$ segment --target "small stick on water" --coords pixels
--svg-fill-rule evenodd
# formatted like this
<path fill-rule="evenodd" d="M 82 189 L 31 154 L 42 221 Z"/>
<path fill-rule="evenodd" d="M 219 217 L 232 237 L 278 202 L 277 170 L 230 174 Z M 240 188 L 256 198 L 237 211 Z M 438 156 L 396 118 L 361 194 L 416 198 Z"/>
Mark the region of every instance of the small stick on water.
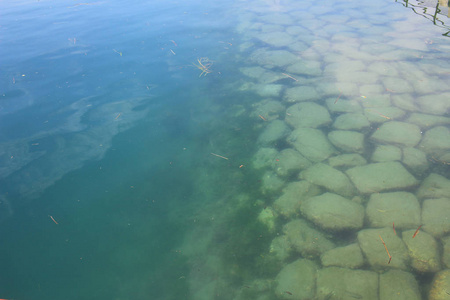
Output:
<path fill-rule="evenodd" d="M 384 115 L 381 113 L 373 109 L 370 109 L 373 111 L 379 115 L 379 116 L 384 118 L 390 120 L 391 118 L 385 115 Z"/>
<path fill-rule="evenodd" d="M 338 97 L 335 101 L 334 104 L 336 104 L 340 98 L 342 94 L 342 92 L 341 92 Z"/>
<path fill-rule="evenodd" d="M 422 226 L 423 225 L 420 225 L 415 232 L 412 237 L 413 238 L 415 238 L 419 231 Z"/>
<path fill-rule="evenodd" d="M 263 120 L 266 121 L 268 120 L 261 115 L 258 116 Z"/>
<path fill-rule="evenodd" d="M 49 216 L 54 223 L 58 225 L 59 224 L 50 214 Z"/>
<path fill-rule="evenodd" d="M 381 236 L 379 235 L 380 238 L 382 242 L 389 257 L 388 265 L 389 264 L 390 264 L 392 257 L 389 252 L 385 243 Z"/>
<path fill-rule="evenodd" d="M 220 158 L 227 160 L 230 160 L 228 158 L 214 153 L 210 153 L 213 155 Z"/>
<path fill-rule="evenodd" d="M 281 73 L 284 75 L 296 81 L 298 81 L 298 79 L 297 79 L 292 76 L 285 73 Z"/>
<path fill-rule="evenodd" d="M 396 233 L 394 221 L 393 224 L 393 230 L 395 235 L 398 235 Z"/>

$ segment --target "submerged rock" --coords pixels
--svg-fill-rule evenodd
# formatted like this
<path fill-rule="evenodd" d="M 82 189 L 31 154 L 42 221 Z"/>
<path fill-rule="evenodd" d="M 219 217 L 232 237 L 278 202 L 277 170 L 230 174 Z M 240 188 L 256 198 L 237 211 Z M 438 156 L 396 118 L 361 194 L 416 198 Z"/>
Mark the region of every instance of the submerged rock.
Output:
<path fill-rule="evenodd" d="M 273 148 L 260 148 L 257 152 L 253 157 L 252 161 L 254 169 L 259 169 L 271 166 L 273 161 L 274 160 L 275 160 L 278 154 L 277 150 Z"/>
<path fill-rule="evenodd" d="M 450 209 L 450 198 L 440 198 L 436 199 L 430 199 L 423 201 L 422 210 L 422 221 L 423 225 L 422 229 L 431 234 L 435 237 L 439 237 L 445 234 L 450 233 L 450 219 L 449 215 Z"/>
<path fill-rule="evenodd" d="M 351 196 L 355 194 L 356 190 L 352 183 L 346 175 L 340 171 L 322 163 L 318 163 L 301 172 L 299 177 L 308 181 L 316 185 L 322 186 L 331 191 L 343 196 Z"/>
<path fill-rule="evenodd" d="M 415 124 L 419 126 L 420 128 L 425 129 L 436 126 L 443 125 L 449 125 L 450 123 L 450 118 L 441 116 L 432 115 L 417 113 L 413 113 L 408 117 L 407 122 Z"/>
<path fill-rule="evenodd" d="M 277 47 L 284 47 L 289 45 L 293 43 L 294 39 L 288 34 L 284 32 L 270 32 L 268 33 L 262 33 L 258 35 L 258 38 L 262 41 L 270 45 Z"/>
<path fill-rule="evenodd" d="M 253 111 L 251 114 L 251 117 L 260 121 L 261 121 L 260 115 L 261 116 L 262 116 L 267 120 L 269 121 L 278 119 L 282 116 L 284 116 L 285 111 L 285 107 L 281 102 L 268 99 L 266 99 L 252 105 Z"/>
<path fill-rule="evenodd" d="M 324 229 L 335 230 L 352 230 L 359 229 L 363 226 L 364 214 L 364 210 L 363 206 L 338 195 L 330 193 L 326 193 L 319 196 L 312 197 L 304 201 L 301 206 L 301 211 L 308 219 Z"/>
<path fill-rule="evenodd" d="M 338 130 L 336 131 L 331 131 L 328 135 L 330 142 L 336 147 L 340 149 L 345 152 L 356 153 L 360 153 L 364 152 L 364 135 L 361 133 L 353 131 Z"/>
<path fill-rule="evenodd" d="M 370 123 L 365 115 L 360 113 L 347 113 L 337 117 L 333 124 L 333 127 L 340 130 L 362 130 L 362 129 L 370 127 Z"/>
<path fill-rule="evenodd" d="M 270 122 L 261 134 L 259 135 L 258 139 L 258 143 L 264 145 L 270 145 L 275 143 L 280 140 L 285 138 L 289 135 L 291 131 L 287 124 L 283 121 L 279 120 L 275 120 L 271 122 Z"/>
<path fill-rule="evenodd" d="M 450 180 L 440 175 L 435 173 L 431 173 L 430 175 L 423 180 L 418 190 L 417 195 L 420 199 L 429 198 L 433 198 L 450 197 Z"/>
<path fill-rule="evenodd" d="M 297 151 L 293 149 L 289 148 L 281 151 L 277 157 L 277 159 L 273 160 L 272 167 L 278 175 L 283 176 L 289 176 L 303 169 L 310 167 L 312 163 Z"/>
<path fill-rule="evenodd" d="M 444 115 L 450 113 L 450 92 L 440 93 L 418 97 L 416 101 L 420 107 L 422 112 L 425 113 L 437 115 Z"/>
<path fill-rule="evenodd" d="M 403 151 L 403 156 L 402 161 L 414 174 L 421 175 L 426 171 L 429 167 L 428 161 L 425 153 L 415 148 L 404 148 Z"/>
<path fill-rule="evenodd" d="M 421 211 L 419 201 L 413 194 L 406 192 L 394 192 L 392 193 L 376 193 L 372 194 L 366 208 L 366 214 L 371 227 L 391 227 L 394 221 L 396 229 L 406 229 L 418 227 L 421 223 Z"/>
<path fill-rule="evenodd" d="M 364 263 L 364 258 L 362 254 L 361 250 L 358 244 L 352 244 L 347 246 L 334 248 L 324 253 L 321 258 L 322 265 L 326 267 L 333 266 L 349 268 L 353 269 L 361 267 Z"/>
<path fill-rule="evenodd" d="M 392 189 L 396 189 L 412 187 L 418 183 L 416 179 L 398 162 L 385 162 L 383 163 L 376 163 L 363 166 L 358 166 L 348 170 L 346 172 L 349 177 L 361 193 L 374 193 Z"/>
<path fill-rule="evenodd" d="M 269 68 L 278 67 L 283 67 L 294 63 L 300 60 L 297 56 L 288 51 L 284 50 L 269 50 L 269 48 L 260 48 L 252 53 L 251 58 L 254 61 L 258 64 Z"/>
<path fill-rule="evenodd" d="M 370 265 L 375 269 L 397 268 L 400 269 L 407 270 L 409 266 L 409 255 L 405 245 L 399 236 L 395 235 L 392 229 L 392 225 L 391 227 L 380 229 L 367 229 L 359 231 L 357 237 L 361 249 Z M 385 242 L 385 243 L 392 258 L 389 262 L 389 257 L 381 239 Z"/>
<path fill-rule="evenodd" d="M 427 154 L 434 155 L 438 157 L 450 151 L 450 130 L 446 127 L 442 126 L 438 126 L 426 131 L 423 139 L 419 145 L 419 149 L 427 153 Z"/>
<path fill-rule="evenodd" d="M 273 205 L 276 211 L 282 215 L 288 218 L 292 216 L 300 213 L 300 207 L 302 202 L 311 197 L 318 195 L 321 191 L 319 187 L 310 183 L 306 181 L 299 181 L 290 183 L 283 189 L 283 193 L 280 197 L 276 199 Z"/>
<path fill-rule="evenodd" d="M 425 232 L 419 232 L 413 239 L 416 230 L 402 231 L 402 238 L 408 249 L 411 260 L 411 264 L 414 269 L 421 273 L 428 272 L 438 272 L 441 268 L 439 251 L 438 250 L 438 245 L 435 239 L 430 235 Z"/>
<path fill-rule="evenodd" d="M 351 167 L 368 164 L 365 158 L 358 154 L 343 154 L 338 156 L 330 157 L 328 160 L 329 165 L 332 167 Z"/>
<path fill-rule="evenodd" d="M 318 162 L 322 161 L 326 159 L 336 152 L 336 150 L 329 141 L 325 135 L 322 131 L 318 129 L 308 128 L 299 128 L 294 130 L 286 140 L 291 144 L 303 155 L 309 160 L 313 162 Z"/>
<path fill-rule="evenodd" d="M 443 246 L 443 254 L 442 261 L 445 267 L 450 269 L 450 236 L 447 236 L 441 239 Z"/>
<path fill-rule="evenodd" d="M 448 292 L 450 291 L 450 270 L 448 269 L 439 272 L 435 275 L 433 281 L 429 295 L 428 299 L 431 300 L 448 300 L 449 298 Z"/>
<path fill-rule="evenodd" d="M 309 76 L 320 76 L 322 73 L 321 66 L 320 62 L 314 61 L 305 61 L 301 61 L 287 67 L 285 72 Z M 300 44 L 297 44 L 297 47 L 301 47 L 304 45 Z M 292 49 L 296 46 L 292 46 L 291 49 Z M 316 99 L 311 99 L 314 100 Z"/>
<path fill-rule="evenodd" d="M 276 224 L 277 216 L 275 211 L 270 207 L 265 207 L 260 213 L 257 218 L 258 220 L 259 221 L 266 226 L 268 231 L 270 232 L 274 232 L 276 228 Z"/>
<path fill-rule="evenodd" d="M 378 145 L 372 155 L 371 160 L 373 162 L 379 162 L 396 161 L 400 161 L 402 157 L 402 154 L 401 149 L 395 146 L 389 145 Z"/>
<path fill-rule="evenodd" d="M 306 221 L 301 219 L 297 219 L 288 223 L 283 227 L 283 231 L 288 237 L 291 244 L 296 251 L 300 253 L 303 257 L 312 258 L 320 256 L 323 253 L 335 247 L 334 243 L 327 238 L 326 238 L 324 234 L 308 225 Z"/>
<path fill-rule="evenodd" d="M 323 126 L 331 123 L 331 119 L 327 109 L 320 105 L 312 102 L 305 102 L 301 103 L 295 104 L 287 108 L 285 121 L 294 128 L 306 127 L 315 128 Z"/>
<path fill-rule="evenodd" d="M 388 272 L 381 274 L 379 280 L 380 280 L 379 293 L 380 299 L 410 300 L 421 300 L 422 298 L 420 293 L 419 286 L 413 274 L 404 271 L 398 270 L 389 270 Z"/>
<path fill-rule="evenodd" d="M 289 102 L 296 102 L 311 101 L 315 101 L 320 99 L 320 95 L 319 94 L 314 87 L 310 86 L 296 86 L 298 87 L 294 87 L 286 89 L 283 99 L 284 101 Z"/>
<path fill-rule="evenodd" d="M 397 107 L 387 106 L 383 106 L 385 107 L 377 107 L 376 109 L 372 108 L 366 108 L 364 109 L 364 113 L 367 118 L 369 122 L 378 124 L 379 123 L 383 123 L 402 118 L 406 113 L 401 109 Z"/>
<path fill-rule="evenodd" d="M 381 81 L 382 80 L 383 84 L 387 90 L 391 90 L 396 92 L 397 93 L 410 93 L 413 89 L 411 85 L 405 80 L 399 77 L 395 76 L 385 76 L 387 77 L 382 77 Z"/>
<path fill-rule="evenodd" d="M 416 125 L 404 122 L 390 121 L 380 126 L 380 128 L 370 137 L 375 141 L 383 143 L 397 144 L 402 146 L 413 147 L 418 144 L 422 137 L 420 128 Z"/>
<path fill-rule="evenodd" d="M 316 299 L 355 299 L 378 300 L 378 274 L 374 272 L 361 270 L 354 270 L 336 267 L 329 267 L 318 270 L 317 275 L 317 286 Z"/>
<path fill-rule="evenodd" d="M 275 291 L 277 299 L 287 299 L 304 300 L 313 299 L 315 295 L 316 274 L 318 267 L 315 262 L 307 259 L 299 259 L 285 266 L 276 277 L 277 285 Z"/>
<path fill-rule="evenodd" d="M 285 235 L 280 235 L 282 236 L 278 236 L 272 240 L 270 247 L 269 253 L 274 256 L 279 260 L 283 261 L 283 260 L 287 259 L 294 250 L 287 236 Z"/>
<path fill-rule="evenodd" d="M 279 192 L 284 185 L 285 185 L 285 181 L 281 178 L 275 173 L 271 171 L 268 171 L 264 173 L 262 180 L 262 187 L 261 187 L 263 194 L 270 194 Z"/>
<path fill-rule="evenodd" d="M 262 97 L 271 97 L 278 98 L 283 90 L 284 86 L 280 84 L 256 84 L 251 86 L 252 90 Z"/>
<path fill-rule="evenodd" d="M 362 110 L 361 106 L 358 101 L 354 100 L 349 100 L 341 99 L 341 97 L 337 96 L 333 98 L 329 98 L 326 100 L 326 104 L 328 109 L 331 113 L 352 113 L 361 112 Z"/>

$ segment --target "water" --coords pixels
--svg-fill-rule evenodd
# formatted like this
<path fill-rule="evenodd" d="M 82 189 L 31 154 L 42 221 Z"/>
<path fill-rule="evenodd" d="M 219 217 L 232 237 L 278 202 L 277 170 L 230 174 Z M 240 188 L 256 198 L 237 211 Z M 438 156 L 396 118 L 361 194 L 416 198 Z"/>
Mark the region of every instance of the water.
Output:
<path fill-rule="evenodd" d="M 287 184 L 298 180 L 299 169 L 284 175 L 272 167 L 283 149 L 294 148 L 286 136 L 264 143 L 261 136 L 271 121 L 288 119 L 289 107 L 296 102 L 314 102 L 327 109 L 333 121 L 343 112 L 332 109 L 328 102 L 354 104 L 361 108 L 357 112 L 369 119 L 371 125 L 352 130 L 365 135 L 363 149 L 338 152 L 358 152 L 369 161 L 378 145 L 388 143 L 369 138 L 376 128 L 391 120 L 417 124 L 410 115 L 421 113 L 443 118 L 420 127 L 421 134 L 435 127 L 449 125 L 448 54 L 449 46 L 446 7 L 440 6 L 437 14 L 435 3 L 388 2 L 376 3 L 338 3 L 328 6 L 308 1 L 301 3 L 282 1 L 232 1 L 202 2 L 152 1 L 148 3 L 111 1 L 89 2 L 18 1 L 0 3 L 0 145 L 0 231 L 2 242 L 0 249 L 0 298 L 20 299 L 257 299 L 278 299 L 274 280 L 282 268 L 299 257 L 308 257 L 320 266 L 319 255 L 292 254 L 283 259 L 269 251 L 273 238 L 283 235 L 283 225 L 300 216 L 300 210 L 287 218 L 275 204 Z M 433 147 L 425 154 L 430 163 L 411 171 L 419 182 L 413 186 L 392 189 L 417 193 L 421 182 L 432 172 L 450 179 L 448 160 L 449 148 L 445 143 L 437 152 Z M 407 270 L 416 276 L 421 295 L 427 295 L 435 271 L 422 275 L 408 265 Z M 324 230 L 332 241 L 342 246 L 356 241 L 356 230 L 342 233 Z M 257 152 L 262 148 L 271 148 L 275 155 L 258 164 Z M 447 222 L 443 233 L 434 235 L 441 248 L 450 231 Z M 371 194 L 355 192 L 365 208 Z M 274 208 L 277 213 L 261 221 L 261 212 Z M 334 129 L 329 122 L 318 127 L 327 134 Z M 432 105 L 422 98 L 431 96 L 438 98 Z M 361 269 L 381 269 L 366 263 Z M 363 229 L 373 227 L 366 218 Z"/>

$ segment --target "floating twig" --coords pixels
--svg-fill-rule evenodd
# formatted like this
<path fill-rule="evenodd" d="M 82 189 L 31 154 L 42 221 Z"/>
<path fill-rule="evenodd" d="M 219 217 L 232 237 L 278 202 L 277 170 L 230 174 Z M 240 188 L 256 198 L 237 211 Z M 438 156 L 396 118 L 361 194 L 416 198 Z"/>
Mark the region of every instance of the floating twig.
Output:
<path fill-rule="evenodd" d="M 261 115 L 258 116 L 263 120 L 266 121 L 268 120 Z"/>
<path fill-rule="evenodd" d="M 397 234 L 396 233 L 394 221 L 393 224 L 393 231 L 396 236 Z"/>
<path fill-rule="evenodd" d="M 230 160 L 228 158 L 221 155 L 220 155 L 214 153 L 210 153 L 213 155 L 220 158 L 227 160 Z"/>
<path fill-rule="evenodd" d="M 334 104 L 336 104 L 340 98 L 342 94 L 342 93 L 341 91 L 338 97 L 335 101 Z"/>
<path fill-rule="evenodd" d="M 389 264 L 390 264 L 392 257 L 389 252 L 387 247 L 384 241 L 380 235 L 379 236 L 382 242 L 389 257 L 388 265 Z"/>
<path fill-rule="evenodd" d="M 382 114 L 379 112 L 373 109 L 370 109 L 379 115 L 380 116 L 386 119 L 390 120 L 391 118 L 387 116 Z"/>
<path fill-rule="evenodd" d="M 54 223 L 58 225 L 59 224 L 50 214 L 49 216 Z"/>
<path fill-rule="evenodd" d="M 423 225 L 420 225 L 415 232 L 412 237 L 413 238 L 415 238 L 419 231 L 422 226 Z"/>
<path fill-rule="evenodd" d="M 298 81 L 298 79 L 297 79 L 292 76 L 285 73 L 281 73 L 284 75 L 296 81 Z"/>
<path fill-rule="evenodd" d="M 213 71 L 210 70 L 210 68 L 213 64 L 213 62 L 207 58 L 205 57 L 201 58 L 198 58 L 197 60 L 198 64 L 194 63 L 192 64 L 196 67 L 202 71 L 199 77 L 205 76 Z"/>

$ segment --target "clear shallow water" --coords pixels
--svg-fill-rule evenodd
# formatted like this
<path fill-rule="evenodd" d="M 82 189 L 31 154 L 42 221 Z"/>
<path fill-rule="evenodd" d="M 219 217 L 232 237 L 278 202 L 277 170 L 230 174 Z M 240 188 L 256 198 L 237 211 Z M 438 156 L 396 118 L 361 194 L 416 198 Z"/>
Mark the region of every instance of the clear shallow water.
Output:
<path fill-rule="evenodd" d="M 288 106 L 281 92 L 299 83 L 282 74 L 288 67 L 255 51 L 281 49 L 301 55 L 303 60 L 317 62 L 321 71 L 341 58 L 336 53 L 344 53 L 368 65 L 373 61 L 361 54 L 376 55 L 379 50 L 389 62 L 409 62 L 436 70 L 435 78 L 425 73 L 427 80 L 436 79 L 440 88 L 423 86 L 405 87 L 401 94 L 420 96 L 427 93 L 442 94 L 448 92 L 445 86 L 448 39 L 442 36 L 445 31 L 396 3 L 368 4 L 360 8 L 344 2 L 333 8 L 307 2 L 299 4 L 274 2 L 224 2 L 208 4 L 191 2 L 153 2 L 148 4 L 112 2 L 81 3 L 40 1 L 1 5 L 1 58 L 0 141 L 1 145 L 0 188 L 2 199 L 1 297 L 20 299 L 233 299 L 256 278 L 273 279 L 283 265 L 266 260 L 269 244 L 276 235 L 256 220 L 260 211 L 274 202 L 281 191 L 267 190 L 262 177 L 265 171 L 251 166 L 266 119 L 284 119 L 284 111 L 276 118 L 274 111 L 258 110 L 262 100 L 269 98 Z M 349 99 L 363 90 L 333 83 L 348 82 L 346 73 L 338 70 L 334 73 L 291 75 L 305 85 L 315 86 L 321 97 Z M 292 37 L 298 29 L 301 45 L 275 45 L 264 34 L 284 31 L 283 27 L 291 27 Z M 212 60 L 211 73 L 201 76 L 201 71 L 195 65 L 201 57 Z M 423 31 L 409 34 L 410 44 L 394 43 L 408 32 L 407 26 L 422 27 Z M 256 66 L 275 72 L 266 75 L 242 69 Z M 433 170 L 448 177 L 448 169 L 438 162 Z M 273 147 L 280 150 L 287 147 L 287 142 L 281 141 Z M 369 156 L 376 144 L 368 143 L 365 155 Z M 410 65 L 405 64 L 399 77 L 405 77 Z M 279 232 L 286 221 L 281 217 L 277 222 Z M 360 39 L 359 53 L 350 53 Z M 329 83 L 319 91 L 320 82 Z M 366 87 L 365 91 L 374 91 L 378 88 Z M 271 84 L 275 90 L 263 90 Z M 291 175 L 285 182 L 297 180 Z M 432 42 L 436 47 L 424 48 Z M 417 78 L 424 73 L 412 73 Z M 353 78 L 361 87 L 363 82 Z"/>

